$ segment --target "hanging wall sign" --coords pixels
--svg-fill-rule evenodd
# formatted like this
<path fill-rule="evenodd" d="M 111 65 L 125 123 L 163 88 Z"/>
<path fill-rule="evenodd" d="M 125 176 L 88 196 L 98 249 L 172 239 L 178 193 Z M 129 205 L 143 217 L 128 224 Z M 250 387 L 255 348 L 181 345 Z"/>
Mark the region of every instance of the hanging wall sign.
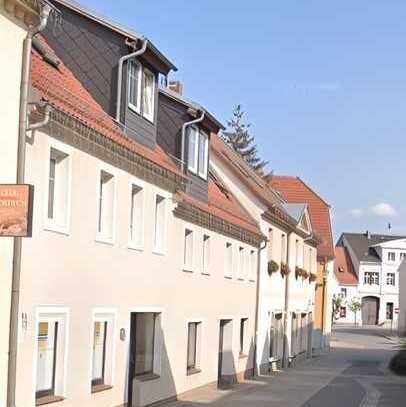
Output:
<path fill-rule="evenodd" d="M 34 189 L 32 185 L 0 184 L 0 237 L 32 237 L 32 223 L 33 201 L 33 195 Z"/>

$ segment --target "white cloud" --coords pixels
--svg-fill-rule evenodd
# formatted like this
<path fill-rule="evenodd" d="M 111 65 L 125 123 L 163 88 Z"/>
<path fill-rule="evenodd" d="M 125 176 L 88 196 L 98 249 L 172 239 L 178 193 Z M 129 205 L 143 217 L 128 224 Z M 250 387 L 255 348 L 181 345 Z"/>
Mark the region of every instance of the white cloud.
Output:
<path fill-rule="evenodd" d="M 362 216 L 363 214 L 363 210 L 359 208 L 355 208 L 350 210 L 350 214 L 354 217 L 358 218 Z"/>
<path fill-rule="evenodd" d="M 395 208 L 391 205 L 387 203 L 380 203 L 370 208 L 371 212 L 377 216 L 384 217 L 396 217 L 398 214 Z"/>

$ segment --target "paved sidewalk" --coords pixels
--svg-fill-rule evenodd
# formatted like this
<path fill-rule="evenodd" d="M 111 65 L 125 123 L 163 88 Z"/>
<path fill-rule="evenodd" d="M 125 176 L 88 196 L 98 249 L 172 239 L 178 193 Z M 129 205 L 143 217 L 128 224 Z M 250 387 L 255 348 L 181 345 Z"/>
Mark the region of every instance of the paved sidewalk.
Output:
<path fill-rule="evenodd" d="M 297 367 L 285 371 L 271 377 L 267 376 L 236 386 L 231 390 L 225 391 L 202 389 L 188 395 L 188 399 L 169 404 L 173 407 L 196 407 L 206 405 L 217 407 L 266 407 L 375 407 L 379 406 L 392 407 L 405 407 L 406 378 L 393 375 L 387 367 L 390 360 L 397 350 L 395 344 L 382 336 L 382 332 L 378 330 L 339 328 L 333 336 L 333 348 L 331 352 L 303 363 Z"/>

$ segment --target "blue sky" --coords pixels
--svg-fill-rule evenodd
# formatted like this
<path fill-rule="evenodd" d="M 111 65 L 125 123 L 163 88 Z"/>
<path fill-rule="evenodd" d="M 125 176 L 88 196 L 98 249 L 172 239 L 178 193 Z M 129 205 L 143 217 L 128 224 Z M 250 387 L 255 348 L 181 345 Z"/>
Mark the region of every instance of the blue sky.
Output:
<path fill-rule="evenodd" d="M 230 117 L 233 107 L 240 102 L 246 112 L 262 156 L 270 161 L 270 168 L 278 174 L 300 176 L 324 197 L 332 206 L 335 236 L 344 231 L 387 231 L 387 223 L 392 222 L 392 233 L 406 233 L 405 185 L 406 109 L 406 2 L 402 0 L 346 0 L 336 1 L 314 0 L 253 0 L 249 1 L 209 0 L 202 1 L 168 0 L 80 0 L 86 5 L 146 35 L 178 66 L 179 72 L 173 76 L 184 82 L 184 93 L 204 105 L 224 123 Z"/>

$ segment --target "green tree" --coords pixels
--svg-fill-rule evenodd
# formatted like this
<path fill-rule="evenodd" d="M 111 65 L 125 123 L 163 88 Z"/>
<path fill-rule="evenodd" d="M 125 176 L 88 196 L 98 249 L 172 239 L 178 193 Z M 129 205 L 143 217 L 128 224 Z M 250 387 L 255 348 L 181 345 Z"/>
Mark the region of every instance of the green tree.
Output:
<path fill-rule="evenodd" d="M 352 299 L 350 303 L 349 302 L 348 307 L 354 314 L 354 324 L 357 325 L 357 314 L 361 309 L 361 304 L 359 300 L 357 299 Z"/>
<path fill-rule="evenodd" d="M 242 109 L 241 105 L 237 105 L 233 110 L 232 117 L 227 123 L 228 130 L 222 133 L 222 137 L 226 143 L 230 145 L 236 152 L 240 154 L 249 165 L 257 172 L 261 175 L 266 175 L 263 173 L 268 162 L 260 159 L 254 137 L 250 133 L 251 124 L 245 122 L 245 113 Z"/>
<path fill-rule="evenodd" d="M 339 317 L 340 312 L 341 308 L 343 305 L 343 299 L 342 297 L 337 295 L 333 295 L 332 302 L 332 321 L 334 324 L 334 320 L 338 319 Z"/>

